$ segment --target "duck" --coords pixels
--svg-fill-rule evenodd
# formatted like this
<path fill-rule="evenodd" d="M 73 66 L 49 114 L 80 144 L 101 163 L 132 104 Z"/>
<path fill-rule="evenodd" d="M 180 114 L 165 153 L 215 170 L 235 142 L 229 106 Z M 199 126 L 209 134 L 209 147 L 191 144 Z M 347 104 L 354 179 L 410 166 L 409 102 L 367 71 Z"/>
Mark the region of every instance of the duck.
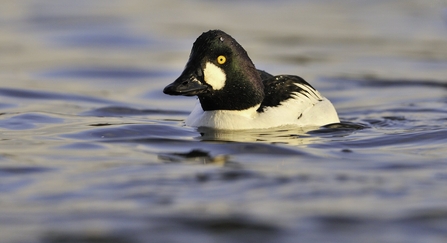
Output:
<path fill-rule="evenodd" d="M 265 71 L 257 69 L 245 50 L 233 37 L 221 30 L 211 30 L 201 34 L 194 43 L 184 70 L 176 80 L 164 88 L 163 93 L 170 95 L 197 96 L 198 100 L 192 111 L 185 121 L 185 126 L 196 127 L 203 127 L 221 130 L 232 130 L 265 129 L 286 126 L 309 127 L 317 127 L 340 122 L 336 109 L 331 102 L 301 77 L 294 75 L 273 75 Z"/>

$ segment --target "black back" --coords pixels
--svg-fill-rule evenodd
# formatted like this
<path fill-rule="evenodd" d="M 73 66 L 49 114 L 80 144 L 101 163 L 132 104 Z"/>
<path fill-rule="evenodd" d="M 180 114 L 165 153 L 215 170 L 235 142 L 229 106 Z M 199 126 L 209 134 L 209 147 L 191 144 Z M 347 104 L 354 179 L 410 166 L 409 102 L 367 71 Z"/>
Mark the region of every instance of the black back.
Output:
<path fill-rule="evenodd" d="M 313 99 L 321 100 L 321 97 L 312 86 L 299 76 L 289 75 L 270 76 L 264 76 L 267 78 L 263 80 L 265 96 L 258 111 L 258 112 L 262 112 L 268 107 L 274 107 L 279 105 L 283 102 L 293 97 L 293 95 L 300 95 L 306 98 Z M 306 89 L 303 89 L 295 84 L 299 84 L 306 87 Z"/>

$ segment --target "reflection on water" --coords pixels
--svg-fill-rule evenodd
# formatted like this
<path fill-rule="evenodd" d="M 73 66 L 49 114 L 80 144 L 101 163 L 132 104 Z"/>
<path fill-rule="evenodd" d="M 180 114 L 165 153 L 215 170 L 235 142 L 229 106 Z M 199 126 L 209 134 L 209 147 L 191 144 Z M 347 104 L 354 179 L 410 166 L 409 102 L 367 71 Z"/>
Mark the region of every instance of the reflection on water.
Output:
<path fill-rule="evenodd" d="M 304 128 L 284 127 L 280 128 L 268 129 L 244 130 L 240 131 L 222 130 L 218 130 L 206 128 L 199 128 L 197 131 L 201 134 L 200 139 L 204 141 L 217 141 L 240 142 L 263 142 L 271 144 L 280 143 L 289 144 L 293 144 L 297 145 L 306 143 L 306 136 Z M 318 129 L 316 128 L 305 128 L 308 129 Z M 312 141 L 308 141 L 308 143 Z"/>
<path fill-rule="evenodd" d="M 259 129 L 235 131 L 227 130 L 218 130 L 202 127 L 196 130 L 201 134 L 200 139 L 204 141 L 214 141 L 237 142 L 257 142 L 273 144 L 304 145 L 314 143 L 318 138 L 315 136 L 310 136 L 310 134 L 326 134 L 329 136 L 347 136 L 356 131 L 367 127 L 367 126 L 360 124 L 345 122 L 337 124 L 331 124 L 324 127 L 303 127 L 299 128 L 295 127 L 287 127 L 287 126 L 269 129 Z"/>
<path fill-rule="evenodd" d="M 446 242 L 447 206 L 446 122 L 447 49 L 446 6 L 443 1 L 306 1 L 201 1 L 23 1 L 5 1 L 0 9 L 0 217 L 1 242 L 321 242 Z M 201 32 L 219 27 L 234 36 L 247 50 L 257 67 L 274 74 L 300 74 L 333 102 L 343 122 L 319 128 L 281 128 L 235 132 L 186 127 L 183 122 L 196 102 L 194 98 L 165 96 L 161 90 L 180 74 L 193 42 Z"/>

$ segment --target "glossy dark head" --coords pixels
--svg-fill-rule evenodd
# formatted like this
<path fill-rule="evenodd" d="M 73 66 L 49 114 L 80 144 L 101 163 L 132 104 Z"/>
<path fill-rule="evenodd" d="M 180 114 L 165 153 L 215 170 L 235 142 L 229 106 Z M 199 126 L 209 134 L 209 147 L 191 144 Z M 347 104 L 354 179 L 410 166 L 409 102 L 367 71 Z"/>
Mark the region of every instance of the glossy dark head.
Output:
<path fill-rule="evenodd" d="M 189 59 L 184 70 L 178 79 L 164 89 L 164 93 L 172 95 L 198 96 L 204 110 L 242 110 L 252 107 L 261 103 L 264 96 L 262 82 L 256 69 L 246 52 L 238 42 L 229 35 L 222 31 L 218 30 L 211 30 L 200 35 L 193 45 Z"/>

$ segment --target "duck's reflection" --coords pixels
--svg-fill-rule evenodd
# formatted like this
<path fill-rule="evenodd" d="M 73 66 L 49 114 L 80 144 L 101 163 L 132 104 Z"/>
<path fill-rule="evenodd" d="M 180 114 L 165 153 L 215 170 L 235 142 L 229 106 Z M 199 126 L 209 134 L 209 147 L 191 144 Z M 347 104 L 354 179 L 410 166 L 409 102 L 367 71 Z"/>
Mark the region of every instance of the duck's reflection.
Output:
<path fill-rule="evenodd" d="M 318 127 L 296 128 L 298 127 L 286 127 L 267 129 L 238 130 L 218 130 L 209 128 L 201 127 L 196 130 L 202 135 L 198 139 L 205 141 L 214 141 L 237 142 L 259 142 L 273 144 L 281 144 L 300 145 L 312 143 L 313 138 L 306 133 L 313 130 L 318 129 Z"/>
<path fill-rule="evenodd" d="M 271 144 L 305 145 L 311 144 L 324 138 L 349 136 L 349 135 L 356 131 L 370 127 L 368 125 L 359 123 L 347 122 L 343 122 L 330 124 L 321 127 L 313 126 L 304 127 L 286 126 L 268 129 L 235 130 L 219 130 L 203 127 L 197 128 L 197 130 L 201 136 L 197 138 L 204 141 L 246 142 L 259 142 Z"/>
<path fill-rule="evenodd" d="M 225 166 L 237 166 L 237 162 L 232 162 L 231 155 L 260 155 L 264 156 L 277 155 L 288 155 L 297 156 L 308 155 L 306 151 L 300 148 L 323 141 L 324 140 L 347 136 L 358 130 L 366 128 L 366 125 L 347 122 L 342 123 L 332 124 L 322 127 L 284 127 L 268 129 L 248 130 L 219 130 L 208 128 L 196 128 L 201 136 L 195 138 L 200 142 L 196 141 L 195 146 L 191 146 L 187 152 L 175 152 L 160 154 L 159 158 L 164 161 L 171 162 L 189 162 L 203 164 L 209 164 Z M 275 144 L 285 144 L 293 146 L 275 146 Z"/>
<path fill-rule="evenodd" d="M 193 163 L 204 164 L 211 164 L 223 166 L 228 162 L 229 155 L 219 155 L 213 156 L 208 152 L 202 150 L 196 149 L 194 149 L 190 151 L 185 153 L 168 153 L 159 155 L 159 159 L 170 162 L 183 162 L 188 161 Z"/>

